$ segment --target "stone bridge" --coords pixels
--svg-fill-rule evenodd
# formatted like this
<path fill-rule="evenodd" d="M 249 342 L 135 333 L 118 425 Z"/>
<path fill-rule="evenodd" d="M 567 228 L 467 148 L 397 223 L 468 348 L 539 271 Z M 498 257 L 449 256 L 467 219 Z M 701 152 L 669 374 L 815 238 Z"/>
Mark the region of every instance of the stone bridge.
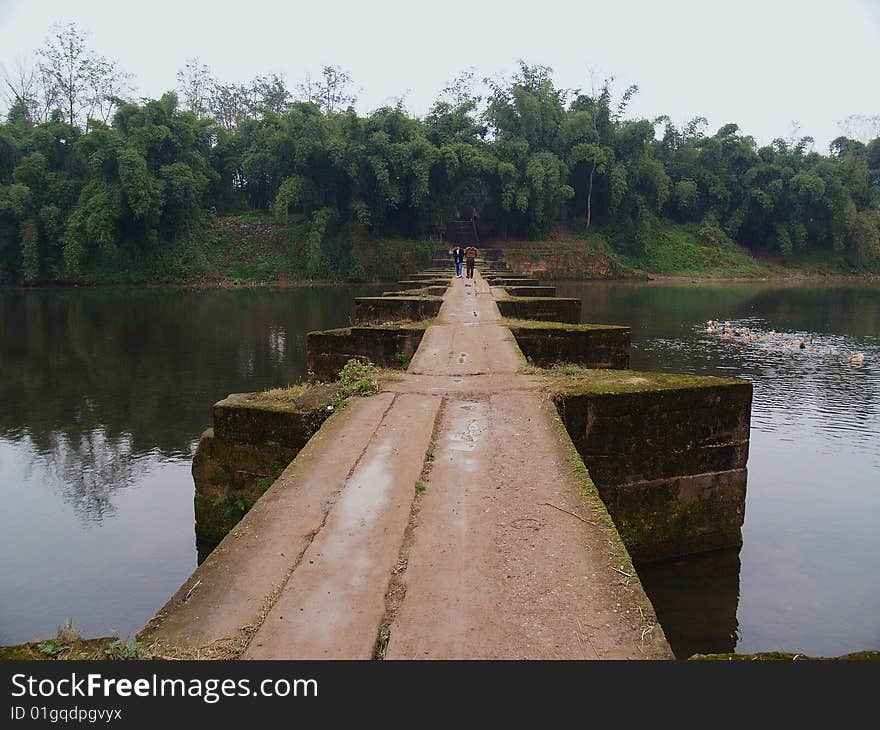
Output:
<path fill-rule="evenodd" d="M 382 376 L 379 392 L 329 412 L 323 385 L 304 390 L 300 399 L 279 403 L 241 393 L 216 405 L 214 428 L 204 435 L 195 458 L 197 533 L 220 543 L 138 637 L 163 654 L 186 657 L 401 659 L 428 658 L 653 659 L 673 656 L 633 565 L 741 543 L 752 386 L 743 380 L 628 371 L 630 330 L 626 326 L 581 324 L 581 301 L 547 296 L 555 292 L 494 262 L 479 261 L 475 279 L 456 279 L 444 262 L 401 283 L 401 291 L 358 301 L 354 326 L 309 335 L 309 369 L 331 381 L 349 359 L 365 359 L 398 372 Z M 217 510 L 231 494 L 252 507 L 243 516 Z"/>

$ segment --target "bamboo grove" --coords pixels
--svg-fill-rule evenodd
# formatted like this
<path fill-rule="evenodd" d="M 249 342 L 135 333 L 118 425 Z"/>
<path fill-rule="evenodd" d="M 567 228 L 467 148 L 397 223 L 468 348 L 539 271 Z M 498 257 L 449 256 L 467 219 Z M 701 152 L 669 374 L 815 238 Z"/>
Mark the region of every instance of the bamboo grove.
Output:
<path fill-rule="evenodd" d="M 834 251 L 858 263 L 880 258 L 880 138 L 865 142 L 841 136 L 825 155 L 811 150 L 811 138 L 779 139 L 763 147 L 730 123 L 711 133 L 699 118 L 679 129 L 667 118 L 633 119 L 625 114 L 634 86 L 615 100 L 610 82 L 593 94 L 557 88 L 547 67 L 522 64 L 512 77 L 490 83 L 485 98 L 474 97 L 465 79 L 445 91 L 425 117 L 412 116 L 401 103 L 359 115 L 341 90 L 348 79 L 335 67 L 325 68 L 324 86 L 293 96 L 278 77 L 262 77 L 249 88 L 214 87 L 214 105 L 196 98 L 191 76 L 182 90 L 137 103 L 116 98 L 112 116 L 79 120 L 60 105 L 39 117 L 24 96 L 13 101 L 0 128 L 0 283 L 76 282 L 101 261 L 160 259 L 182 240 L 200 240 L 218 217 L 251 214 L 300 230 L 304 277 L 354 276 L 355 265 L 327 266 L 332 259 L 354 260 L 359 242 L 387 237 L 438 238 L 452 218 L 476 212 L 503 236 L 528 238 L 543 235 L 563 217 L 584 229 L 602 230 L 619 250 L 638 256 L 663 222 L 695 223 L 706 240 L 733 241 L 751 250 L 789 256 L 808 250 Z"/>

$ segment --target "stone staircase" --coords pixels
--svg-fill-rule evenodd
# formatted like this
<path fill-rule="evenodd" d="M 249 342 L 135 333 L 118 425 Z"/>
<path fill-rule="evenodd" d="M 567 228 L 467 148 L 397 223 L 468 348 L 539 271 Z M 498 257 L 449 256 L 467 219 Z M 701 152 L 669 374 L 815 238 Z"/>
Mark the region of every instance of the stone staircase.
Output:
<path fill-rule="evenodd" d="M 449 222 L 447 229 L 447 239 L 451 245 L 458 245 L 465 246 L 472 245 L 479 248 L 479 238 L 476 225 L 473 219 L 455 219 Z"/>

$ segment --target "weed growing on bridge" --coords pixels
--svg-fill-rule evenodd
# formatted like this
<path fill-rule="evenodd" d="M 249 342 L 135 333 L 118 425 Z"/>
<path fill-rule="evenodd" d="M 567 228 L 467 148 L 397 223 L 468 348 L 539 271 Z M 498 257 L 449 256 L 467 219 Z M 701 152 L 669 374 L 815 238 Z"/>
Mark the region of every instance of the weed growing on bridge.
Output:
<path fill-rule="evenodd" d="M 338 380 L 340 387 L 340 393 L 343 397 L 358 396 L 367 396 L 378 392 L 379 386 L 376 367 L 372 362 L 350 359 L 340 372 Z"/>
<path fill-rule="evenodd" d="M 152 655 L 137 641 L 126 643 L 120 638 L 110 642 L 104 650 L 106 658 L 112 660 L 136 660 L 151 659 Z"/>
<path fill-rule="evenodd" d="M 137 641 L 127 643 L 115 636 L 87 639 L 74 627 L 72 622 L 68 620 L 64 626 L 58 629 L 55 638 L 13 646 L 0 647 L 0 660 L 52 660 L 56 661 L 75 660 L 122 660 L 151 659 L 152 655 Z"/>

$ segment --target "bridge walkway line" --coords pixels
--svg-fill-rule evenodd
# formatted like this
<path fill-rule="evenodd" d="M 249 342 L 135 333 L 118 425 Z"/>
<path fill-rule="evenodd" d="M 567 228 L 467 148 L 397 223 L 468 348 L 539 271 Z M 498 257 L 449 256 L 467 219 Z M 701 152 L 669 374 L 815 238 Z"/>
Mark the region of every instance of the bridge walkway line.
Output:
<path fill-rule="evenodd" d="M 454 659 L 637 659 L 673 657 L 639 581 L 619 559 L 624 546 L 608 521 L 594 518 L 585 499 L 573 449 L 538 378 L 523 371 L 524 360 L 495 303 L 496 294 L 477 272 L 474 279 L 454 279 L 436 321 L 427 331 L 405 375 L 385 381 L 381 394 L 354 402 L 322 428 L 266 494 L 179 591 L 148 636 L 161 644 L 198 650 L 226 641 L 241 658 Z M 198 579 L 199 589 L 184 597 Z"/>

